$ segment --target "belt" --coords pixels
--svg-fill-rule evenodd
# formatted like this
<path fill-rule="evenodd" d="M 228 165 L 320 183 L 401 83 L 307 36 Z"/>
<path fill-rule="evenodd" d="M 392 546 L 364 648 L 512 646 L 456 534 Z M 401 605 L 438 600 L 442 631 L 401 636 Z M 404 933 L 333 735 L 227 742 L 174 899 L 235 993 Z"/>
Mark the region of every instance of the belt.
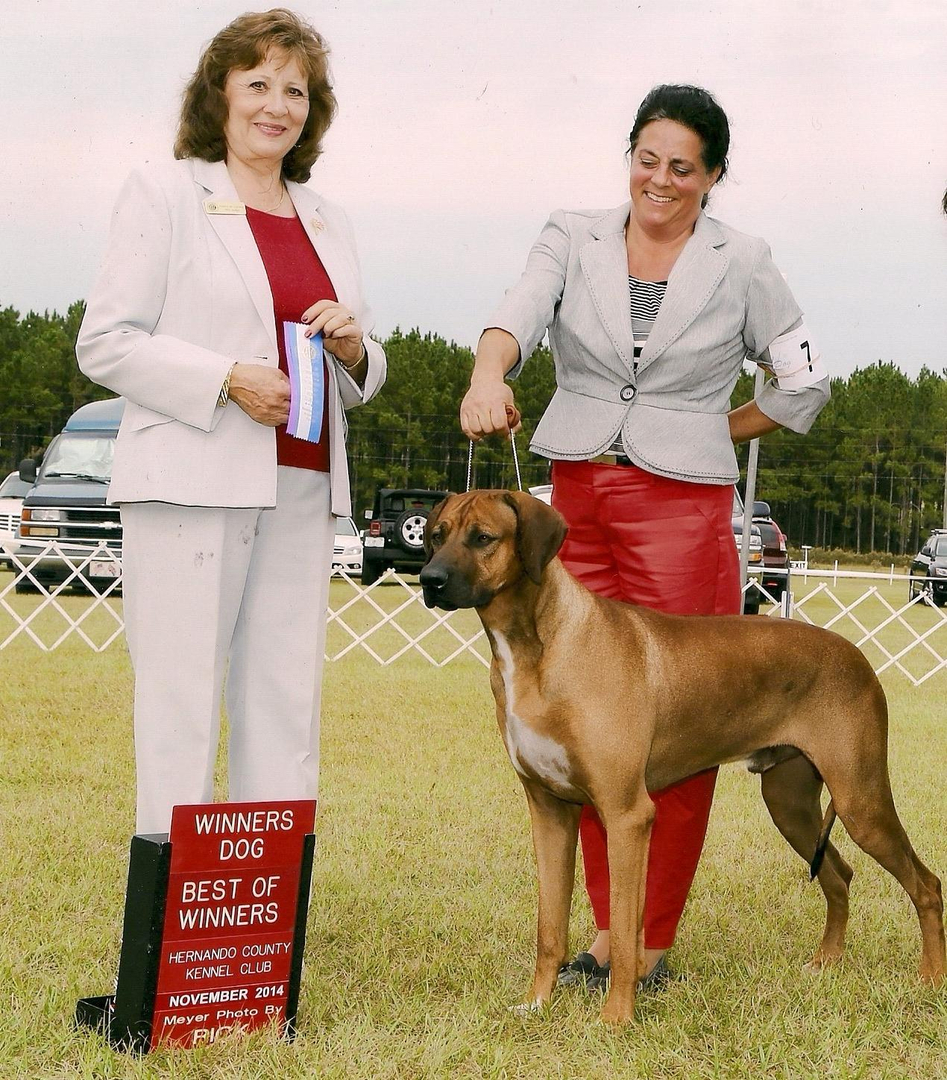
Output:
<path fill-rule="evenodd" d="M 626 466 L 630 466 L 634 464 L 626 455 L 614 453 L 604 453 L 586 460 L 590 463 L 597 464 L 604 464 Z"/>

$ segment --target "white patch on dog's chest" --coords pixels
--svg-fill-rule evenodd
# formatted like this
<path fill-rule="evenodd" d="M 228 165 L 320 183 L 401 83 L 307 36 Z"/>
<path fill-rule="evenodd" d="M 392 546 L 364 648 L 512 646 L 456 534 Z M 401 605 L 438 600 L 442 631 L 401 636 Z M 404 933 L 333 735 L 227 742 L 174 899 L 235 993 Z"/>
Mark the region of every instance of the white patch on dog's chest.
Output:
<path fill-rule="evenodd" d="M 549 784 L 559 787 L 570 787 L 571 771 L 565 749 L 554 740 L 537 732 L 516 713 L 514 698 L 514 660 L 509 644 L 502 633 L 493 631 L 499 661 L 500 673 L 504 684 L 506 705 L 505 722 L 505 743 L 513 766 L 521 776 L 534 775 Z"/>

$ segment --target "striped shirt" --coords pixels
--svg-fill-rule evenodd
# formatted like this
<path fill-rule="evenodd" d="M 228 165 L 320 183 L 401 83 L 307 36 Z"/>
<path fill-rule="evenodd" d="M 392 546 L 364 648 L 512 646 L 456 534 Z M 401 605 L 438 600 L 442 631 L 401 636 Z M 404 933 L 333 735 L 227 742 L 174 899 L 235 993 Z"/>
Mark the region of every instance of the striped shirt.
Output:
<path fill-rule="evenodd" d="M 634 368 L 637 369 L 637 361 L 652 329 L 667 288 L 667 281 L 655 282 L 641 280 L 629 274 L 630 313 L 634 346 Z M 609 448 L 607 452 L 625 455 L 625 451 L 620 434 Z"/>
<path fill-rule="evenodd" d="M 645 281 L 629 275 L 630 311 L 634 341 L 634 357 L 636 361 L 640 357 L 642 349 L 649 336 L 667 288 L 667 281 L 655 282 Z"/>

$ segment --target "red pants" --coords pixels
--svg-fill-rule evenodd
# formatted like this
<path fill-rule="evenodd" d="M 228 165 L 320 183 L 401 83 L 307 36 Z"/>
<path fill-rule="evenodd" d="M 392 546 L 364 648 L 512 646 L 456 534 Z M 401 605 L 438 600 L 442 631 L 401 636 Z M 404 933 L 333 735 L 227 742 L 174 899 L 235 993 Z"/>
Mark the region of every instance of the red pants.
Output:
<path fill-rule="evenodd" d="M 664 478 L 632 466 L 556 461 L 553 465 L 553 504 L 565 517 L 570 529 L 559 556 L 569 571 L 590 590 L 600 595 L 674 614 L 735 614 L 741 609 L 738 559 L 731 523 L 733 487 L 685 482 Z M 656 807 L 648 863 L 644 922 L 646 948 L 665 949 L 672 945 L 700 856 L 710 811 L 717 770 L 711 769 L 650 795 Z M 580 831 L 587 889 L 598 929 L 609 928 L 609 878 L 605 829 L 594 809 L 587 805 L 582 812 Z"/>

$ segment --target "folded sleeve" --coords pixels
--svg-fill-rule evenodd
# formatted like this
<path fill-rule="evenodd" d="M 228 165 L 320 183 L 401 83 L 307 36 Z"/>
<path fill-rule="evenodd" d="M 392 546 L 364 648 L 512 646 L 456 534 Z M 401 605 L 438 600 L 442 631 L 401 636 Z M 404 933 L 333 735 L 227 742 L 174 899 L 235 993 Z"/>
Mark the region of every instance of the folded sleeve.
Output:
<path fill-rule="evenodd" d="M 565 213 L 559 209 L 551 215 L 529 254 L 525 270 L 518 282 L 507 291 L 503 300 L 485 329 L 500 328 L 515 337 L 519 347 L 519 359 L 506 378 L 515 378 L 519 373 L 523 363 L 540 343 L 553 318 L 564 289 L 570 245 Z"/>
<path fill-rule="evenodd" d="M 224 412 L 216 407 L 219 390 L 235 358 L 196 345 L 174 336 L 154 332 L 166 301 L 173 242 L 171 217 L 166 193 L 158 176 L 147 170 L 135 170 L 122 188 L 113 213 L 109 241 L 102 269 L 91 292 L 75 348 L 80 369 L 93 381 L 147 408 L 203 430 L 212 430 Z"/>
<path fill-rule="evenodd" d="M 785 279 L 774 262 L 768 245 L 761 240 L 750 278 L 745 303 L 744 341 L 748 358 L 766 368 L 769 360 L 768 347 L 778 337 L 801 324 L 802 313 Z M 830 398 L 830 379 L 826 377 L 812 386 L 790 390 L 781 389 L 777 379 L 767 380 L 756 398 L 756 404 L 764 414 L 782 426 L 801 434 L 807 433 L 821 410 Z"/>

